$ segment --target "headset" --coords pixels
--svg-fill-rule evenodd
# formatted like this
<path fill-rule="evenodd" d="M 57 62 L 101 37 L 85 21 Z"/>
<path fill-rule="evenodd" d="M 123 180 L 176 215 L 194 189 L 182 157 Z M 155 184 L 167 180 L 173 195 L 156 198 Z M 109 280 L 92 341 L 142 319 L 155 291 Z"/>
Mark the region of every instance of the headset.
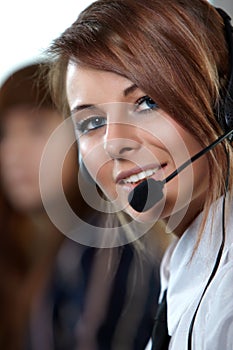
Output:
<path fill-rule="evenodd" d="M 228 45 L 229 55 L 230 71 L 227 92 L 225 96 L 224 103 L 220 108 L 220 118 L 219 122 L 223 129 L 223 130 L 232 132 L 228 138 L 232 142 L 233 132 L 233 27 L 231 24 L 231 19 L 226 12 L 219 8 L 215 8 L 224 20 L 225 32 L 226 41 Z M 192 337 L 193 329 L 196 317 L 198 311 L 203 298 L 206 292 L 218 269 L 222 256 L 225 243 L 225 208 L 226 194 L 228 190 L 228 186 L 230 173 L 229 166 L 229 155 L 225 147 L 226 157 L 227 155 L 228 168 L 225 183 L 225 191 L 222 204 L 222 241 L 218 251 L 217 257 L 214 266 L 210 275 L 207 283 L 203 291 L 200 299 L 192 318 L 189 329 L 188 336 L 188 341 L 187 346 L 188 350 L 192 350 Z"/>
<path fill-rule="evenodd" d="M 226 139 L 233 142 L 233 28 L 231 24 L 231 19 L 225 11 L 219 8 L 215 8 L 224 20 L 225 32 L 226 41 L 228 45 L 229 57 L 229 66 L 230 68 L 227 88 L 225 95 L 222 91 L 220 94 L 221 99 L 217 107 L 214 112 L 216 118 L 224 132 L 218 139 L 186 161 L 165 179 L 161 181 L 156 181 L 150 178 L 140 183 L 134 190 L 129 193 L 128 200 L 130 205 L 138 212 L 143 212 L 148 210 L 163 198 L 163 190 L 164 184 L 170 181 L 189 165 L 217 146 L 220 143 Z"/>
<path fill-rule="evenodd" d="M 184 163 L 165 179 L 161 181 L 156 181 L 152 179 L 145 180 L 136 187 L 129 195 L 128 199 L 131 206 L 138 212 L 143 212 L 148 210 L 163 198 L 163 187 L 166 182 L 168 182 L 180 173 L 184 169 L 196 160 L 208 152 L 221 142 L 226 139 L 231 142 L 233 141 L 233 29 L 230 16 L 223 10 L 217 7 L 216 9 L 223 19 L 224 23 L 226 41 L 228 45 L 229 57 L 229 64 L 230 68 L 227 89 L 225 94 L 222 93 L 221 100 L 218 107 L 215 111 L 215 116 L 224 132 L 220 137 L 207 147 L 202 150 L 189 159 Z M 225 203 L 230 173 L 229 172 L 229 155 L 225 147 L 228 166 L 225 183 L 225 191 L 222 203 L 222 239 L 213 268 L 194 313 L 190 324 L 188 334 L 187 349 L 192 350 L 192 336 L 195 319 L 204 296 L 218 269 L 224 248 L 225 240 Z"/>
<path fill-rule="evenodd" d="M 219 123 L 222 129 L 225 133 L 207 147 L 202 150 L 184 163 L 165 179 L 162 181 L 155 181 L 150 179 L 146 180 L 137 186 L 129 195 L 128 199 L 129 203 L 136 211 L 140 212 L 148 210 L 160 200 L 163 196 L 162 190 L 165 183 L 171 180 L 190 164 L 212 149 L 226 138 L 231 142 L 233 139 L 233 28 L 231 24 L 231 18 L 225 11 L 220 8 L 215 8 L 224 20 L 226 41 L 228 45 L 229 57 L 230 70 L 227 89 L 227 93 L 221 93 L 221 99 L 218 106 L 215 110 L 215 116 Z M 94 184 L 94 181 L 88 171 L 82 159 L 80 152 L 79 153 L 79 168 L 82 175 L 89 183 Z"/>
<path fill-rule="evenodd" d="M 218 119 L 220 124 L 224 131 L 232 130 L 233 128 L 233 27 L 231 24 L 231 18 L 225 11 L 220 8 L 216 8 L 216 9 L 223 19 L 224 20 L 225 32 L 226 41 L 228 45 L 229 57 L 230 71 L 228 83 L 227 92 L 225 95 L 224 102 L 220 107 L 220 119 L 218 116 L 217 119 Z M 231 139 L 232 141 L 232 136 Z"/>

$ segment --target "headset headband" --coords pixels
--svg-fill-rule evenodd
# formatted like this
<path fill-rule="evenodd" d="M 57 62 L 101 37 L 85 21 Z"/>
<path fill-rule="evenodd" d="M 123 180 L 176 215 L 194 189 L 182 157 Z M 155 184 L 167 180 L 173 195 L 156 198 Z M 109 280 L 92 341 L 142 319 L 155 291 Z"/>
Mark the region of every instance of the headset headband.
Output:
<path fill-rule="evenodd" d="M 230 66 L 228 84 L 227 89 L 224 100 L 224 104 L 223 104 L 222 108 L 220 108 L 221 113 L 221 117 L 220 123 L 225 131 L 232 130 L 233 128 L 233 28 L 231 24 L 231 18 L 225 11 L 220 8 L 216 8 L 216 9 L 223 19 L 225 27 L 225 35 L 228 46 L 229 54 L 229 64 Z"/>

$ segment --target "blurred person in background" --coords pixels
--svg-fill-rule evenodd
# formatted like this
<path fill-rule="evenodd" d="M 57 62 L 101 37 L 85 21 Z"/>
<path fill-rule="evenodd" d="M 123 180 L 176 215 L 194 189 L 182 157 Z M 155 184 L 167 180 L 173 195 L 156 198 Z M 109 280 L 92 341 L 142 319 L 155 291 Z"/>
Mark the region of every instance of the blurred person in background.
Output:
<path fill-rule="evenodd" d="M 50 221 L 43 207 L 39 187 L 39 167 L 44 147 L 54 129 L 61 123 L 62 117 L 56 109 L 48 92 L 44 79 L 40 74 L 43 64 L 36 63 L 22 68 L 11 75 L 0 88 L 0 163 L 1 167 L 0 176 L 1 199 L 0 244 L 0 296 L 1 308 L 0 317 L 1 321 L 0 340 L 0 349 L 25 349 L 25 341 L 28 337 L 26 333 L 30 333 L 30 318 L 37 303 L 41 296 L 50 277 L 58 250 L 64 240 L 63 236 Z M 78 189 L 74 186 L 76 179 L 76 150 L 73 146 L 66 158 L 62 175 L 64 190 L 74 208 L 84 208 Z M 47 169 L 49 194 L 51 202 L 56 200 L 57 189 L 55 180 L 59 174 L 54 173 L 54 165 L 56 158 L 62 150 L 63 145 L 62 140 L 54 147 L 51 168 Z"/>
<path fill-rule="evenodd" d="M 158 270 L 161 257 L 169 239 L 163 236 L 162 228 L 155 228 L 161 231 L 161 235 L 156 235 L 156 240 L 149 232 L 145 240 L 151 249 L 151 255 L 140 259 L 132 243 L 118 248 L 101 249 L 84 246 L 63 236 L 52 223 L 43 207 L 39 184 L 39 167 L 44 148 L 51 134 L 62 121 L 62 116 L 51 99 L 45 80 L 46 69 L 43 63 L 26 66 L 18 70 L 7 79 L 0 89 L 0 128 L 1 132 L 0 145 L 0 203 L 1 207 L 0 228 L 1 235 L 0 242 L 0 349 L 15 350 L 65 350 L 144 349 L 150 336 L 159 290 Z M 100 220 L 94 210 L 90 209 L 81 196 L 77 183 L 78 166 L 76 145 L 67 154 L 62 173 L 63 188 L 70 205 L 77 215 L 88 222 Z M 64 144 L 62 139 L 54 145 L 50 166 L 47 170 L 47 181 L 48 195 L 51 206 L 57 202 L 57 186 L 56 179 L 60 177 L 55 171 L 54 163 L 59 152 L 63 152 Z"/>

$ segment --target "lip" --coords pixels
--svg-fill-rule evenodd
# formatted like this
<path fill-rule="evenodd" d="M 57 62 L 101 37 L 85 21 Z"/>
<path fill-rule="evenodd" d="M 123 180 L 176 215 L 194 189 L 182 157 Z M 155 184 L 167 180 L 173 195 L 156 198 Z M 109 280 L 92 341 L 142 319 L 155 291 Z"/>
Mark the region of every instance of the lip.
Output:
<path fill-rule="evenodd" d="M 163 168 L 167 165 L 167 163 L 163 163 L 161 164 L 150 164 L 145 166 L 139 167 L 135 167 L 129 170 L 118 173 L 115 179 L 115 182 L 118 184 L 122 184 L 124 179 L 133 175 L 135 175 L 143 171 L 149 170 L 152 169 L 158 168 L 158 170 L 162 169 Z"/>

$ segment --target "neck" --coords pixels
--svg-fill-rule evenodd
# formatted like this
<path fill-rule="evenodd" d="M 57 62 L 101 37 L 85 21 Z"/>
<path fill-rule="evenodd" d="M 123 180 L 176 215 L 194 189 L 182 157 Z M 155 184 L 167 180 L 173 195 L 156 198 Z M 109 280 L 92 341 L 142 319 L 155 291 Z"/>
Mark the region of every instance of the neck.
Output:
<path fill-rule="evenodd" d="M 164 221 L 166 225 L 166 230 L 173 233 L 179 238 L 182 236 L 187 229 L 201 212 L 203 211 L 206 195 L 204 192 L 203 194 L 196 198 L 192 200 L 192 202 L 187 206 L 178 211 L 174 214 L 168 218 L 164 219 Z"/>

